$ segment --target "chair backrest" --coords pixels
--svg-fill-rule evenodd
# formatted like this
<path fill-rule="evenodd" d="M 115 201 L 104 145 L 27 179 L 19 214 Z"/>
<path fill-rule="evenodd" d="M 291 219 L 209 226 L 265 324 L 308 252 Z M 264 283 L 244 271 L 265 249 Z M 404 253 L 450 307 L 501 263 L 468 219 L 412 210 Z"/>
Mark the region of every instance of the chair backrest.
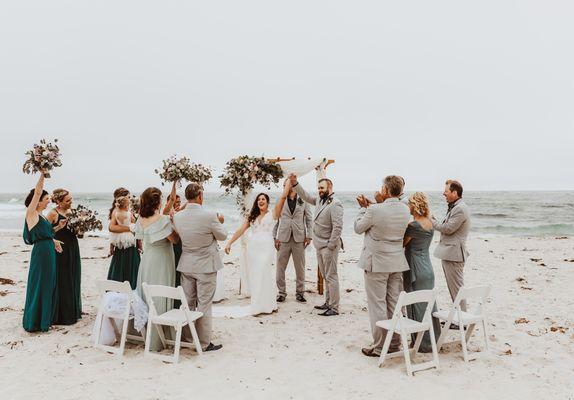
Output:
<path fill-rule="evenodd" d="M 436 299 L 436 292 L 433 288 L 432 290 L 420 290 L 407 293 L 408 292 L 402 291 L 400 294 L 393 315 L 393 319 L 405 318 L 402 312 L 403 307 L 414 304 L 421 303 L 427 303 L 426 310 L 422 322 L 425 322 L 430 320 L 433 307 L 434 307 Z"/>
<path fill-rule="evenodd" d="M 182 286 L 174 287 L 159 285 L 151 285 L 143 282 L 142 286 L 148 305 L 149 311 L 156 315 L 158 315 L 153 302 L 153 298 L 157 298 L 157 297 L 170 299 L 181 300 L 181 306 L 179 307 L 186 311 L 189 311 L 187 302 Z"/>
<path fill-rule="evenodd" d="M 477 314 L 482 314 L 482 306 L 486 301 L 491 291 L 491 285 L 481 285 L 483 286 L 467 287 L 461 287 L 453 303 L 453 307 L 460 310 L 460 303 L 463 301 L 473 300 L 476 305 L 472 313 Z"/>
<path fill-rule="evenodd" d="M 102 295 L 108 292 L 114 292 L 127 294 L 131 295 L 132 291 L 129 281 L 120 282 L 111 280 L 100 280 L 96 282 L 97 289 Z"/>

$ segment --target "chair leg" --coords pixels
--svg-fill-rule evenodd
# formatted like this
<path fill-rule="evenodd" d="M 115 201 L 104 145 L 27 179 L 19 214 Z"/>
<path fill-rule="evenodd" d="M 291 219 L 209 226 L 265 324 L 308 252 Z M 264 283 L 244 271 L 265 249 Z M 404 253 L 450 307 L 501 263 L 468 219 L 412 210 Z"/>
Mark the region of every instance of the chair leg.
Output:
<path fill-rule="evenodd" d="M 429 332 L 433 356 L 433 360 L 437 369 L 438 369 L 439 365 L 438 348 L 437 349 L 436 338 L 434 333 L 434 329 L 431 323 L 429 330 Z"/>
<path fill-rule="evenodd" d="M 101 333 L 103 318 L 102 312 L 98 312 L 95 322 L 95 332 L 96 336 L 95 338 L 95 342 L 96 348 L 100 343 L 101 337 Z"/>
<path fill-rule="evenodd" d="M 476 326 L 476 324 L 470 324 L 467 329 L 466 335 L 466 339 L 467 343 L 469 342 L 471 337 L 472 333 L 474 330 Z"/>
<path fill-rule="evenodd" d="M 127 331 L 129 323 L 129 314 L 127 318 L 123 320 L 122 331 L 120 341 L 120 346 L 118 355 L 123 355 L 127 337 Z"/>
<path fill-rule="evenodd" d="M 162 345 L 165 349 L 167 347 L 167 343 L 166 340 L 164 333 L 163 325 L 155 324 L 159 336 L 162 343 Z"/>
<path fill-rule="evenodd" d="M 402 332 L 401 330 L 401 338 L 404 356 L 408 375 L 413 376 L 412 365 L 411 366 L 410 353 L 408 347 L 408 340 L 406 335 L 403 330 Z"/>
<path fill-rule="evenodd" d="M 383 364 L 386 356 L 389 349 L 393 334 L 393 332 L 389 330 L 387 333 L 384 344 L 383 345 L 379 359 L 379 365 L 377 366 L 381 367 Z"/>
<path fill-rule="evenodd" d="M 465 362 L 469 362 L 469 357 L 467 347 L 466 337 L 464 329 L 464 326 L 462 322 L 459 322 L 459 328 L 461 344 L 462 345 L 463 357 Z"/>
<path fill-rule="evenodd" d="M 197 353 L 200 355 L 204 352 L 203 351 L 201 347 L 201 345 L 195 326 L 194 322 L 189 322 L 189 326 L 192 336 L 193 340 L 195 344 Z"/>
<path fill-rule="evenodd" d="M 182 329 L 181 324 L 179 324 L 175 327 L 176 335 L 174 349 L 174 362 L 177 363 L 179 362 L 179 356 L 181 344 L 181 339 Z"/>
<path fill-rule="evenodd" d="M 417 333 L 416 340 L 414 344 L 413 348 L 411 351 L 412 354 L 412 358 L 413 362 L 415 360 L 423 338 L 425 330 Z"/>
<path fill-rule="evenodd" d="M 144 356 L 146 356 L 150 355 L 151 337 L 152 328 L 153 322 L 149 319 L 147 323 L 146 334 L 144 352 Z"/>

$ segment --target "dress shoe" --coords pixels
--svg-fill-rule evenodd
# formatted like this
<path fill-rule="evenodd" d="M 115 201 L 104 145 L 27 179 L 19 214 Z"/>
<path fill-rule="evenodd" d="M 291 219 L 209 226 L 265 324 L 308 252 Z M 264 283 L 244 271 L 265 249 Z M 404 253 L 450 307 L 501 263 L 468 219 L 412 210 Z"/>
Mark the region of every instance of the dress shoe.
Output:
<path fill-rule="evenodd" d="M 286 298 L 284 295 L 278 295 L 276 299 L 277 302 L 284 302 Z"/>
<path fill-rule="evenodd" d="M 373 348 L 362 348 L 362 354 L 369 357 L 380 357 L 380 355 L 375 353 Z"/>
<path fill-rule="evenodd" d="M 318 315 L 325 316 L 335 316 L 340 314 L 336 311 L 332 309 L 328 309 L 322 313 L 321 313 Z"/>
<path fill-rule="evenodd" d="M 302 295 L 304 294 L 298 294 L 297 293 L 296 298 L 297 301 L 302 303 L 306 303 L 306 300 L 304 296 Z"/>
<path fill-rule="evenodd" d="M 202 351 L 207 352 L 212 351 L 216 351 L 222 348 L 223 346 L 221 344 L 217 345 L 212 344 L 214 343 L 209 343 L 209 345 Z"/>
<path fill-rule="evenodd" d="M 322 310 L 328 310 L 329 308 L 329 307 L 326 302 L 325 304 L 318 306 L 314 306 L 315 309 Z"/>

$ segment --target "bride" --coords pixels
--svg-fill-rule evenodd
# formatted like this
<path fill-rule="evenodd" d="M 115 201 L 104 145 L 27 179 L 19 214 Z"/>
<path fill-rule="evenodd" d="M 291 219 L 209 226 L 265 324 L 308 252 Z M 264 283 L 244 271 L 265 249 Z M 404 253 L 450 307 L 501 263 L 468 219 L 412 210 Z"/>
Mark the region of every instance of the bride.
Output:
<path fill-rule="evenodd" d="M 273 212 L 269 212 L 269 196 L 263 192 L 257 195 L 249 215 L 243 224 L 237 230 L 227 244 L 225 251 L 229 255 L 233 243 L 237 240 L 251 227 L 251 235 L 247 244 L 247 256 L 250 280 L 251 297 L 250 314 L 254 315 L 271 313 L 277 310 L 277 304 L 276 300 L 277 290 L 275 282 L 275 252 L 273 230 L 291 188 L 291 181 L 287 180 L 282 194 L 274 208 Z"/>

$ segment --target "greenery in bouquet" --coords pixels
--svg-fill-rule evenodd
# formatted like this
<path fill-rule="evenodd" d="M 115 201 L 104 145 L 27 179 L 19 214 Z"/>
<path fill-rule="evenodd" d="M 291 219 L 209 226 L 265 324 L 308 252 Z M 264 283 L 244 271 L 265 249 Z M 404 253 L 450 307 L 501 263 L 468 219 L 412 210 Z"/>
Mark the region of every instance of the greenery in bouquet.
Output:
<path fill-rule="evenodd" d="M 54 139 L 54 143 L 48 142 L 44 139 L 42 139 L 39 144 L 34 144 L 32 149 L 25 153 L 29 158 L 24 162 L 22 170 L 27 174 L 44 171 L 46 178 L 50 177 L 49 171 L 61 166 L 62 164 L 60 157 L 60 150 L 57 144 L 58 140 Z"/>
<path fill-rule="evenodd" d="M 212 178 L 212 172 L 210 168 L 200 164 L 191 163 L 188 157 L 178 157 L 174 155 L 162 161 L 162 167 L 155 169 L 155 173 L 159 174 L 159 175 L 162 180 L 162 186 L 166 182 L 175 182 L 185 180 L 202 184 Z"/>
<path fill-rule="evenodd" d="M 241 206 L 244 213 L 245 211 L 244 198 L 253 188 L 256 183 L 270 189 L 272 184 L 278 184 L 283 175 L 283 171 L 279 165 L 268 161 L 263 157 L 252 157 L 244 155 L 232 159 L 228 161 L 222 175 L 220 175 L 220 184 L 225 190 L 225 195 L 229 194 L 235 190 L 239 190 L 236 198 L 237 204 Z"/>
<path fill-rule="evenodd" d="M 82 205 L 78 205 L 76 208 L 72 208 L 70 213 L 68 217 L 68 228 L 74 233 L 79 236 L 83 236 L 84 233 L 96 230 L 103 230 L 102 222 L 97 218 L 98 214 L 96 211 L 93 211 Z"/>

